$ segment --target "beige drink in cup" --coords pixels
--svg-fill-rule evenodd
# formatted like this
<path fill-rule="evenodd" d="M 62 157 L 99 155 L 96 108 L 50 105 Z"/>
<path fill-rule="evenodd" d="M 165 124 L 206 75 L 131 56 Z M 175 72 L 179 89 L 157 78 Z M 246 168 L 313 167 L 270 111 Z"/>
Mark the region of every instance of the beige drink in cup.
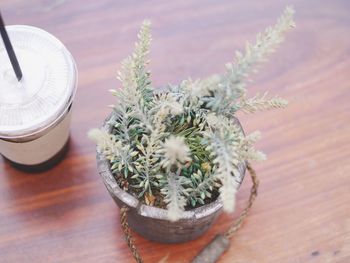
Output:
<path fill-rule="evenodd" d="M 72 102 L 77 88 L 77 71 L 75 61 L 69 52 L 59 40 L 44 30 L 29 26 L 15 25 L 6 27 L 23 74 L 22 80 L 18 81 L 13 70 L 4 45 L 0 38 L 0 153 L 7 159 L 16 164 L 29 167 L 42 165 L 53 160 L 64 148 L 68 141 Z"/>

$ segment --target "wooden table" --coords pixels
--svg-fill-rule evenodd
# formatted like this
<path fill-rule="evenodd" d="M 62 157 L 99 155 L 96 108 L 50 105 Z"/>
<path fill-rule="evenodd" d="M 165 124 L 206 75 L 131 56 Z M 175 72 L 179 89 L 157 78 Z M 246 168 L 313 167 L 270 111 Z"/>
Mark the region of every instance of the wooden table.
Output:
<path fill-rule="evenodd" d="M 134 262 L 123 237 L 119 222 L 119 211 L 110 197 L 96 171 L 94 145 L 85 136 L 90 128 L 99 126 L 110 110 L 107 106 L 115 101 L 107 91 L 120 85 L 115 76 L 122 59 L 131 53 L 136 34 L 143 18 L 149 18 L 153 21 L 152 71 L 155 86 L 178 82 L 189 76 L 196 78 L 223 71 L 223 65 L 232 59 L 235 50 L 242 48 L 246 40 L 253 40 L 256 33 L 273 23 L 288 2 L 295 6 L 297 28 L 288 35 L 287 40 L 255 77 L 250 89 L 252 93 L 268 90 L 289 99 L 291 105 L 285 110 L 240 116 L 246 131 L 261 130 L 264 138 L 258 145 L 269 157 L 266 162 L 255 165 L 261 182 L 259 196 L 245 225 L 233 239 L 231 247 L 219 262 L 350 262 L 350 15 L 350 1 L 342 1 L 276 1 L 126 1 L 104 0 L 95 1 L 38 0 L 1 0 L 1 10 L 7 24 L 27 24 L 40 27 L 52 33 L 64 42 L 76 59 L 80 74 L 73 119 L 70 150 L 65 160 L 49 171 L 37 174 L 28 174 L 18 171 L 6 162 L 0 160 L 0 262 Z M 168 254 L 168 262 L 187 262 L 219 232 L 224 232 L 245 205 L 251 182 L 246 180 L 238 195 L 237 211 L 232 215 L 222 215 L 214 226 L 202 238 L 185 244 L 167 245 L 153 243 L 135 234 L 140 251 L 146 262 L 156 262 Z"/>

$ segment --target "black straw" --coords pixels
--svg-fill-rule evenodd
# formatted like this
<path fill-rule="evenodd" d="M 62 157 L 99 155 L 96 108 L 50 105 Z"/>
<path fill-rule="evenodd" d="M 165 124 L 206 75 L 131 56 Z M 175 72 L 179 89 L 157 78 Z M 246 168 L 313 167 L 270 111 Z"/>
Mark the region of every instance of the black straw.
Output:
<path fill-rule="evenodd" d="M 0 31 L 5 47 L 15 73 L 18 80 L 19 82 L 22 78 L 22 72 L 16 56 L 9 38 L 2 18 L 1 13 L 0 14 Z"/>

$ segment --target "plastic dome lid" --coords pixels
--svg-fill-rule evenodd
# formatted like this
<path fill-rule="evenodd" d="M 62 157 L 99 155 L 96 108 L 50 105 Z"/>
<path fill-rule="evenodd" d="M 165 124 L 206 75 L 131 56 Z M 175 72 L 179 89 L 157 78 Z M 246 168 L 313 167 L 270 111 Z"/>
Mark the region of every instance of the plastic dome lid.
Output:
<path fill-rule="evenodd" d="M 65 112 L 72 102 L 76 89 L 77 75 L 76 66 L 73 58 L 63 44 L 56 38 L 47 32 L 35 27 L 19 25 L 15 25 L 6 27 L 16 55 L 23 73 L 22 81 L 18 82 L 12 67 L 2 40 L 0 40 L 0 138 L 7 139 L 21 138 L 38 134 L 54 124 Z"/>

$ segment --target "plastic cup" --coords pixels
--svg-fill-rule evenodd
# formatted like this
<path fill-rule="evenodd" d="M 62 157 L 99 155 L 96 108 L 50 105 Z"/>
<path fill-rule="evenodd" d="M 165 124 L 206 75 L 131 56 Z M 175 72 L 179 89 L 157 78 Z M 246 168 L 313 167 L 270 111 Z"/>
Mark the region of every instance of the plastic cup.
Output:
<path fill-rule="evenodd" d="M 59 40 L 49 33 L 36 27 L 20 25 L 6 26 L 6 28 L 23 73 L 22 81 L 18 82 L 2 41 L 0 39 L 0 154 L 13 163 L 26 167 L 42 166 L 57 158 L 67 144 L 69 137 L 69 130 L 72 111 L 72 105 L 77 86 L 77 71 L 75 61 L 67 49 Z"/>

